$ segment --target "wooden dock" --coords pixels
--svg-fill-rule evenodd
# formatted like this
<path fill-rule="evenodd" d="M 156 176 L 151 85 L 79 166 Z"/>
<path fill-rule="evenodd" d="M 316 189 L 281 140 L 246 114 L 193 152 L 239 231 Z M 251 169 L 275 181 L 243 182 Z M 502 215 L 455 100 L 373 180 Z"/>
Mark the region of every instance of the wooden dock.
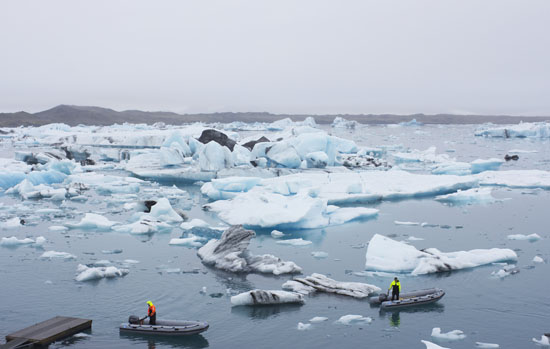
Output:
<path fill-rule="evenodd" d="M 69 317 L 58 316 L 36 324 L 6 336 L 6 344 L 0 345 L 0 349 L 16 348 L 18 346 L 23 344 L 27 345 L 31 344 L 39 346 L 47 345 L 57 340 L 68 337 L 84 330 L 91 328 L 92 320 Z"/>

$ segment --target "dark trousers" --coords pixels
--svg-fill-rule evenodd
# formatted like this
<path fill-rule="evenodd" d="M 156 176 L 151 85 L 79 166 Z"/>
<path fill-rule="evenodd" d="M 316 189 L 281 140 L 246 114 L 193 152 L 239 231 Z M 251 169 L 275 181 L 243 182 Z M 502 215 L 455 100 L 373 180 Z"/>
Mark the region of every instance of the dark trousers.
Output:
<path fill-rule="evenodd" d="M 153 315 L 149 317 L 149 324 L 152 325 L 156 325 L 156 313 L 154 314 Z"/>
<path fill-rule="evenodd" d="M 393 301 L 395 298 L 395 300 L 399 300 L 399 288 L 397 287 L 393 287 L 392 290 L 392 296 L 391 300 Z"/>

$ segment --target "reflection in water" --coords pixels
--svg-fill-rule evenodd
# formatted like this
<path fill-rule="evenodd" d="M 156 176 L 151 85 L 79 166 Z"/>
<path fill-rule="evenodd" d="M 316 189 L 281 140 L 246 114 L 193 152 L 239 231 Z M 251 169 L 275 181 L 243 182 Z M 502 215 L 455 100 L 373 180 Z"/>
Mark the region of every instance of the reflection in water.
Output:
<path fill-rule="evenodd" d="M 177 336 L 150 335 L 135 333 L 120 332 L 120 339 L 125 339 L 129 341 L 132 346 L 143 343 L 147 343 L 147 347 L 152 349 L 158 346 L 169 346 L 175 348 L 188 348 L 192 349 L 197 348 L 205 348 L 209 347 L 208 340 L 200 334 L 193 335 Z"/>
<path fill-rule="evenodd" d="M 390 318 L 390 325 L 393 327 L 399 327 L 400 323 L 400 312 L 393 312 Z"/>
<path fill-rule="evenodd" d="M 231 308 L 231 314 L 234 314 L 252 318 L 255 319 L 267 319 L 271 317 L 276 316 L 281 313 L 287 312 L 291 312 L 300 310 L 301 304 L 281 304 L 279 305 L 271 305 L 249 306 L 236 306 Z"/>

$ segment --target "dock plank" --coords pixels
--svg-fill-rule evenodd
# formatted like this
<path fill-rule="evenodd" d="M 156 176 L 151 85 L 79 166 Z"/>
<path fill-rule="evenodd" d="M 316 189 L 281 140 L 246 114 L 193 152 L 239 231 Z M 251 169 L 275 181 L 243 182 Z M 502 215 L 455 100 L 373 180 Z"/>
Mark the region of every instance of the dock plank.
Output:
<path fill-rule="evenodd" d="M 19 331 L 13 333 L 6 336 L 8 342 L 16 339 L 23 338 L 35 343 L 44 344 L 48 344 L 59 339 L 67 337 L 91 327 L 92 320 L 69 317 L 57 316 L 50 319 L 33 325 Z"/>
<path fill-rule="evenodd" d="M 12 349 L 17 347 L 27 342 L 28 342 L 28 340 L 24 338 L 18 338 L 20 339 L 12 340 L 2 345 L 0 345 L 0 349 Z"/>

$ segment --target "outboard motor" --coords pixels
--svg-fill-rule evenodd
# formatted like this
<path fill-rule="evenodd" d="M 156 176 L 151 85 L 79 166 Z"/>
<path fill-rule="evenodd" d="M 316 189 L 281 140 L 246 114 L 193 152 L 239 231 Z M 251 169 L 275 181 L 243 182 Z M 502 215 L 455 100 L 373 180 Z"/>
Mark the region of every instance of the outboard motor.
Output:
<path fill-rule="evenodd" d="M 380 294 L 379 297 L 378 296 L 380 302 L 384 302 L 384 301 L 388 300 L 388 295 L 386 294 Z"/>
<path fill-rule="evenodd" d="M 129 316 L 128 322 L 131 324 L 138 324 L 140 323 L 140 319 L 139 316 L 134 315 L 130 315 L 132 316 Z"/>

